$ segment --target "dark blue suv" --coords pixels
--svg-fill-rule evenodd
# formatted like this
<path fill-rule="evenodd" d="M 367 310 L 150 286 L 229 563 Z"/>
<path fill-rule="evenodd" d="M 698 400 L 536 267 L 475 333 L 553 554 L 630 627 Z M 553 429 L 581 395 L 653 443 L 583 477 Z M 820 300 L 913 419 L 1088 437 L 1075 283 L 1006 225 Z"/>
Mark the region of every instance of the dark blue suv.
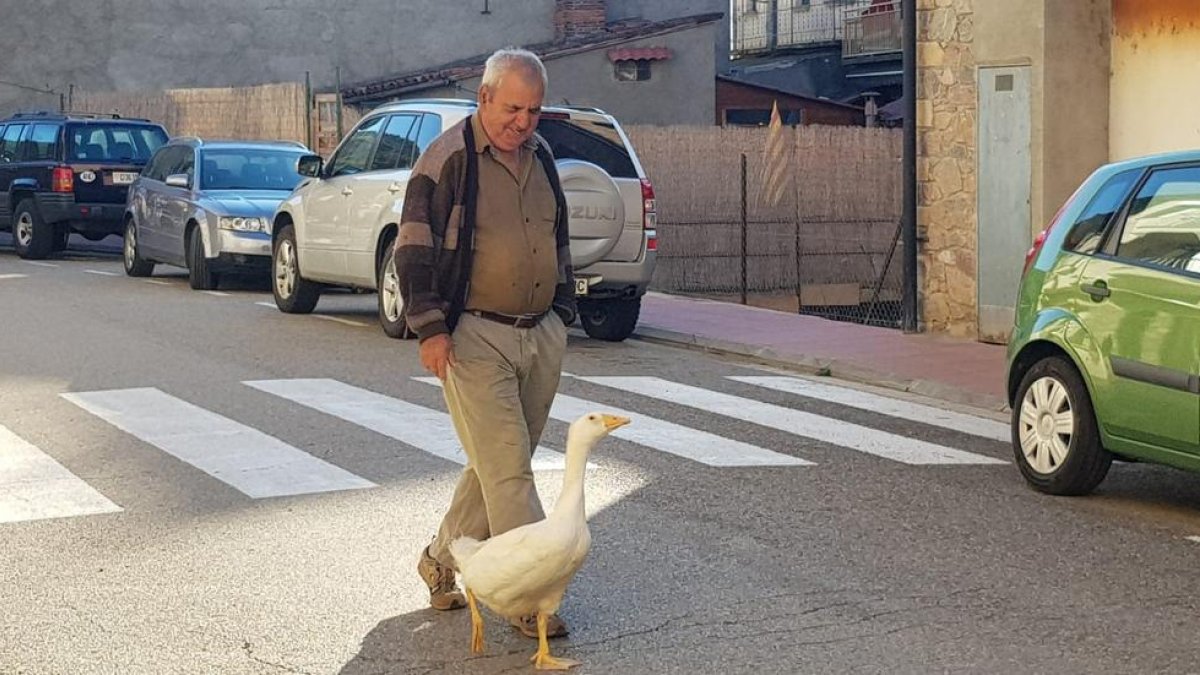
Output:
<path fill-rule="evenodd" d="M 24 259 L 40 259 L 65 248 L 72 231 L 94 241 L 122 232 L 127 190 L 156 149 L 167 142 L 169 136 L 162 126 L 144 119 L 122 118 L 116 115 L 41 112 L 16 114 L 0 121 L 0 231 L 12 230 L 15 250 Z"/>

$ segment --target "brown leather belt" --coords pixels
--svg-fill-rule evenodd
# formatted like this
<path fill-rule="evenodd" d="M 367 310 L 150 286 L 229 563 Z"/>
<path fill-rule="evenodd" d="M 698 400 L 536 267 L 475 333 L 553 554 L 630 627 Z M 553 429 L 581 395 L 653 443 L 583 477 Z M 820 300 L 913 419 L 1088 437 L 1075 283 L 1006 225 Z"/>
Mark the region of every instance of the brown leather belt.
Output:
<path fill-rule="evenodd" d="M 539 322 L 549 311 L 549 309 L 538 314 L 515 315 L 511 315 L 480 310 L 467 310 L 472 314 L 479 317 L 518 328 L 530 328 L 536 326 Z"/>

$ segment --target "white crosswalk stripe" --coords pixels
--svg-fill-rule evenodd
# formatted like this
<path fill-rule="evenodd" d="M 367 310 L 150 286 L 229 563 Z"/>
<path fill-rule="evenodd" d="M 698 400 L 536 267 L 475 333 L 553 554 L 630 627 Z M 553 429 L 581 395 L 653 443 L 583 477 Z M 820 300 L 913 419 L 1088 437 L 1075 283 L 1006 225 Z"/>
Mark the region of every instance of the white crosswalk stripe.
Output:
<path fill-rule="evenodd" d="M 153 388 L 61 394 L 63 398 L 116 427 L 227 484 L 253 499 L 376 487 L 374 483 L 253 428 Z M 1001 460 L 759 400 L 653 377 L 565 376 L 569 378 L 710 413 L 720 419 L 736 419 L 910 465 L 971 464 L 1008 464 Z M 467 462 L 448 413 L 331 379 L 245 380 L 247 386 L 400 441 L 413 448 L 462 466 Z M 629 416 L 635 423 L 614 431 L 614 436 L 652 450 L 710 467 L 812 467 L 812 461 L 671 421 L 669 409 L 654 416 L 643 414 L 630 402 L 624 408 L 559 392 L 551 408 L 551 418 L 568 424 L 587 412 L 602 411 Z M 0 523 L 117 512 L 123 509 L 36 447 L 0 425 Z M 1007 426 L 995 421 L 795 377 L 777 376 L 727 376 L 731 381 L 839 404 L 986 438 L 1007 440 Z M 539 445 L 532 466 L 539 471 L 564 469 L 563 454 Z M 416 377 L 416 381 L 439 386 L 437 378 Z"/>
<path fill-rule="evenodd" d="M 1001 460 L 959 450 L 785 407 L 678 383 L 655 377 L 603 377 L 577 377 L 581 380 L 656 399 L 699 409 L 873 455 L 911 465 L 946 464 L 1004 464 Z"/>
<path fill-rule="evenodd" d="M 800 378 L 784 376 L 728 376 L 727 379 L 800 396 L 827 401 L 872 412 L 953 430 L 968 434 L 1000 441 L 1008 441 L 1012 438 L 1009 425 L 993 420 L 875 394 L 859 390 L 831 385 Z"/>
<path fill-rule="evenodd" d="M 553 419 L 569 423 L 590 412 L 600 411 L 629 417 L 634 423 L 614 430 L 613 436 L 710 466 L 719 467 L 775 466 L 797 466 L 812 465 L 808 461 L 768 450 L 746 443 L 726 438 L 606 404 L 594 402 L 558 393 L 554 400 L 550 414 Z M 440 386 L 442 382 L 432 377 L 418 377 L 417 381 Z"/>
<path fill-rule="evenodd" d="M 197 468 L 253 498 L 285 496 L 374 487 L 373 483 L 317 458 L 262 432 L 152 388 L 61 394 L 64 398 L 126 432 Z"/>
<path fill-rule="evenodd" d="M 79 516 L 118 512 L 122 509 L 46 454 L 5 427 L 0 424 L 0 524 L 41 519 Z"/>
<path fill-rule="evenodd" d="M 448 414 L 356 387 L 331 379 L 288 379 L 284 380 L 246 381 L 246 385 L 345 420 L 392 438 L 436 456 L 462 465 L 466 464 L 466 456 L 459 443 Z M 562 470 L 565 466 L 565 457 L 561 454 L 540 446 L 533 456 L 533 469 L 538 470 Z"/>

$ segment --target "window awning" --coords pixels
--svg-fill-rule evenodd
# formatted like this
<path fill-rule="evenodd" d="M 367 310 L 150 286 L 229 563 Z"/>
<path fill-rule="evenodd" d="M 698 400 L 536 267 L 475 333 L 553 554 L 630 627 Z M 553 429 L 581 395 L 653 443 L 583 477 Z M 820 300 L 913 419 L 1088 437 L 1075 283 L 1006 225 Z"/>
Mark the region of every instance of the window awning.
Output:
<path fill-rule="evenodd" d="M 672 53 L 670 49 L 665 47 L 629 47 L 627 48 L 615 48 L 607 50 L 607 54 L 611 62 L 627 60 L 666 60 L 672 58 Z"/>

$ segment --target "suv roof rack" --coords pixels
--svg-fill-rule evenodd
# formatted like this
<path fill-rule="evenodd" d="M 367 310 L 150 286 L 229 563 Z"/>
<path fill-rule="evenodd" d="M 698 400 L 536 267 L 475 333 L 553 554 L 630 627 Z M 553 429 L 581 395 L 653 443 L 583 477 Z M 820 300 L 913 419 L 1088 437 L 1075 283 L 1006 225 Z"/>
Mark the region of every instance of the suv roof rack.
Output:
<path fill-rule="evenodd" d="M 64 120 L 73 118 L 94 119 L 113 119 L 143 122 L 150 122 L 149 118 L 123 117 L 117 113 L 99 113 L 80 111 L 43 111 L 22 111 L 12 114 L 8 119 L 27 119 L 31 118 L 50 119 L 60 119 Z"/>
<path fill-rule="evenodd" d="M 595 107 L 575 105 L 565 104 L 550 104 L 545 107 L 549 107 L 595 113 L 600 114 L 607 114 L 604 110 Z"/>

